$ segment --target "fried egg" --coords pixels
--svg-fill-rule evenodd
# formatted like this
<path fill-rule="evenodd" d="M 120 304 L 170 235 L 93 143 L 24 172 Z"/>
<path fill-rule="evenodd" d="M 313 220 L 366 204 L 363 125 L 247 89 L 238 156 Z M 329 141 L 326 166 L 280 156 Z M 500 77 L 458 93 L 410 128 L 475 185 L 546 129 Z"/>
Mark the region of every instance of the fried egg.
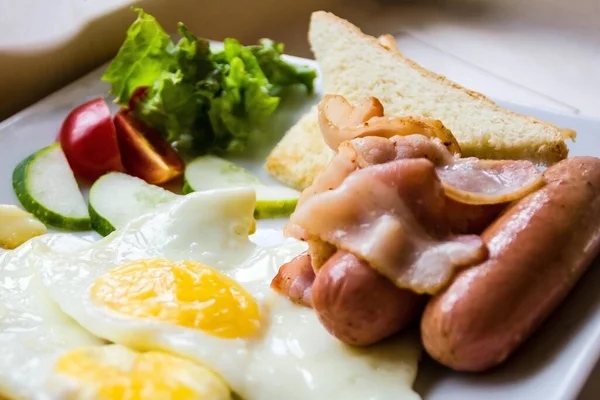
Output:
<path fill-rule="evenodd" d="M 231 398 L 231 391 L 222 379 L 209 369 L 185 359 L 161 352 L 139 353 L 119 345 L 107 345 L 105 341 L 91 334 L 61 311 L 48 295 L 35 266 L 38 259 L 48 257 L 45 252 L 38 253 L 38 249 L 51 250 L 66 254 L 89 246 L 90 242 L 71 235 L 47 235 L 32 240 L 12 251 L 3 252 L 0 256 L 0 355 L 0 397 L 12 399 L 140 399 L 144 398 L 163 399 L 213 399 L 226 400 Z"/>
<path fill-rule="evenodd" d="M 111 345 L 77 348 L 61 355 L 55 363 L 45 386 L 44 398 L 55 399 L 141 400 L 147 399 L 166 400 L 231 400 L 231 391 L 222 379 L 210 370 L 189 360 L 166 353 L 153 351 L 136 352 L 122 345 Z"/>
<path fill-rule="evenodd" d="M 30 398 L 42 392 L 48 374 L 58 357 L 63 353 L 79 346 L 103 345 L 103 341 L 89 333 L 67 316 L 49 299 L 32 263 L 31 255 L 36 244 L 42 237 L 30 241 L 14 250 L 2 252 L 0 256 L 0 355 L 0 394 L 12 398 Z M 88 243 L 75 237 L 63 236 L 47 242 L 47 246 L 58 251 L 65 251 L 83 246 Z"/>
<path fill-rule="evenodd" d="M 270 282 L 278 267 L 306 249 L 305 243 L 281 237 L 276 239 L 260 230 L 250 238 L 255 225 L 253 215 L 255 196 L 252 190 L 243 188 L 189 194 L 151 214 L 144 215 L 103 239 L 68 251 L 40 243 L 36 250 L 36 262 L 49 295 L 63 311 L 94 335 L 138 351 L 160 351 L 186 358 L 209 368 L 223 378 L 236 394 L 246 400 L 294 399 L 301 400 L 341 399 L 354 400 L 417 399 L 418 395 L 411 389 L 420 352 L 417 338 L 408 334 L 367 349 L 350 348 L 328 334 L 312 310 L 292 303 L 270 289 Z M 75 359 L 73 365 L 81 364 Z"/>

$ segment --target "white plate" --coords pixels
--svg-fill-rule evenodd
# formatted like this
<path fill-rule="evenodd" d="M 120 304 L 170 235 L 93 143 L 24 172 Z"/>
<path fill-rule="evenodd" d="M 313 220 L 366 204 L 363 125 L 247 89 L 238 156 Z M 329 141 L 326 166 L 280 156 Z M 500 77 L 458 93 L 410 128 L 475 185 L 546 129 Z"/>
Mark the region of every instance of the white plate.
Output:
<path fill-rule="evenodd" d="M 600 272 L 597 262 L 584 277 L 564 304 L 542 328 L 536 336 L 530 340 L 502 367 L 490 373 L 482 374 L 460 374 L 451 372 L 425 357 L 420 367 L 415 388 L 426 400 L 465 400 L 528 399 L 563 400 L 575 398 L 600 355 Z M 0 203 L 19 204 L 11 188 L 11 177 L 14 166 L 28 155 L 53 141 L 64 118 L 71 109 L 92 97 L 106 95 L 108 87 L 99 80 L 104 66 L 0 124 Z M 262 147 L 236 160 L 266 179 L 270 179 L 264 170 L 263 163 L 273 144 L 317 99 L 299 96 L 286 99 L 265 132 L 266 141 Z M 564 127 L 574 128 L 578 133 L 578 141 L 570 145 L 570 155 L 591 155 L 600 156 L 600 120 L 563 115 L 513 104 L 502 104 L 516 111 L 532 115 Z M 260 221 L 258 230 L 266 239 L 271 234 L 269 230 L 281 228 L 283 221 Z M 289 57 L 295 61 L 315 65 L 313 61 Z M 91 232 L 82 235 L 96 235 Z"/>

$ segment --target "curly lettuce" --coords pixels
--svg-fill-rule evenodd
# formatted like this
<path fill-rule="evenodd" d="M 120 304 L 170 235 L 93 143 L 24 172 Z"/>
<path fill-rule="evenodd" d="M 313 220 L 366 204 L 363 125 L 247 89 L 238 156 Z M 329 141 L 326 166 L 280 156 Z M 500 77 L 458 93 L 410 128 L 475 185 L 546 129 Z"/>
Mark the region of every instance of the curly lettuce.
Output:
<path fill-rule="evenodd" d="M 180 23 L 178 29 L 181 38 L 176 44 L 154 18 L 140 9 L 136 9 L 138 17 L 128 30 L 126 38 L 118 53 L 101 78 L 110 84 L 116 103 L 124 107 L 130 107 L 135 117 L 158 131 L 174 146 L 200 153 L 220 151 L 233 152 L 244 150 L 252 136 L 260 134 L 260 127 L 277 108 L 284 89 L 293 85 L 303 85 L 308 93 L 312 93 L 316 72 L 309 68 L 290 64 L 282 59 L 283 45 L 264 38 L 254 46 L 244 46 L 234 39 L 225 39 L 222 50 L 212 51 L 207 40 L 197 38 Z M 139 88 L 145 88 L 144 95 L 139 97 Z"/>

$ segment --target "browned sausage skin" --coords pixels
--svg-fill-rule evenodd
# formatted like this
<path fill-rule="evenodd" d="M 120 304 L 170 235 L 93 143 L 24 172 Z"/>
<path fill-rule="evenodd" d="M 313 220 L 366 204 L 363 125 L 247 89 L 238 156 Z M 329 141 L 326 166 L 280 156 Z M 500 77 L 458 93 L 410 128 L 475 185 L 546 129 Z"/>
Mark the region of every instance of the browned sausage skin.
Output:
<path fill-rule="evenodd" d="M 490 258 L 486 262 L 461 272 L 444 292 L 431 299 L 426 308 L 421 323 L 422 340 L 426 350 L 437 361 L 456 370 L 471 371 L 482 371 L 502 363 L 542 322 L 564 298 L 600 250 L 600 159 L 589 157 L 577 157 L 560 162 L 545 172 L 546 186 L 521 200 L 510 208 L 482 234 L 489 248 Z"/>
<path fill-rule="evenodd" d="M 348 252 L 338 251 L 323 266 L 315 278 L 309 255 L 305 252 L 282 266 L 270 285 L 273 289 L 286 296 L 295 303 L 314 308 L 323 326 L 333 335 L 347 344 L 364 346 L 375 343 L 398 332 L 416 319 L 425 304 L 425 297 L 406 290 L 401 290 L 365 263 Z"/>
<path fill-rule="evenodd" d="M 480 234 L 507 208 L 508 204 L 504 203 L 488 205 L 471 205 L 457 202 L 447 197 L 446 201 L 445 210 L 451 232 L 455 234 Z"/>
<path fill-rule="evenodd" d="M 398 289 L 395 285 L 368 265 L 350 253 L 338 251 L 323 266 L 316 275 L 312 290 L 312 300 L 313 306 L 323 326 L 333 335 L 347 344 L 363 346 L 375 343 L 398 332 L 416 319 L 423 307 L 425 298 L 407 290 Z"/>

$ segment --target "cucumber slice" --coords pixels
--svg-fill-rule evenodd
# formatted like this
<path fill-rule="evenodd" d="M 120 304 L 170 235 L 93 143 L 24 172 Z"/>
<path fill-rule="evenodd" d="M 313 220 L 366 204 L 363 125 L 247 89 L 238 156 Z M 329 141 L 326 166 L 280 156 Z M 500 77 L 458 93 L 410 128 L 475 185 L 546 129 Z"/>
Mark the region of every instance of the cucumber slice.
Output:
<path fill-rule="evenodd" d="M 57 143 L 39 150 L 18 164 L 13 173 L 12 182 L 14 191 L 24 208 L 45 224 L 67 230 L 90 230 L 90 220 L 85 201 L 73 173 L 59 144 Z"/>
<path fill-rule="evenodd" d="M 89 195 L 89 211 L 92 228 L 102 236 L 106 236 L 115 230 L 121 228 L 134 219 L 178 198 L 179 196 L 160 187 L 146 183 L 141 179 L 120 172 L 111 172 L 101 177 L 92 185 Z"/>
<path fill-rule="evenodd" d="M 301 193 L 293 189 L 287 187 L 273 186 L 256 186 L 256 204 L 254 213 L 255 219 L 262 219 L 286 217 L 292 214 L 296 207 L 300 194 Z"/>
<path fill-rule="evenodd" d="M 191 192 L 218 189 L 223 188 L 246 187 L 254 187 L 261 184 L 260 180 L 245 169 L 235 164 L 221 158 L 210 155 L 198 157 L 187 165 L 184 174 L 184 186 L 182 190 L 186 194 Z"/>
<path fill-rule="evenodd" d="M 253 187 L 256 192 L 256 205 L 254 214 L 256 219 L 287 217 L 294 211 L 301 192 L 282 186 L 266 186 L 260 180 L 245 169 L 231 162 L 215 156 L 209 155 L 197 158 L 187 165 L 184 176 L 183 193 L 237 187 Z"/>

